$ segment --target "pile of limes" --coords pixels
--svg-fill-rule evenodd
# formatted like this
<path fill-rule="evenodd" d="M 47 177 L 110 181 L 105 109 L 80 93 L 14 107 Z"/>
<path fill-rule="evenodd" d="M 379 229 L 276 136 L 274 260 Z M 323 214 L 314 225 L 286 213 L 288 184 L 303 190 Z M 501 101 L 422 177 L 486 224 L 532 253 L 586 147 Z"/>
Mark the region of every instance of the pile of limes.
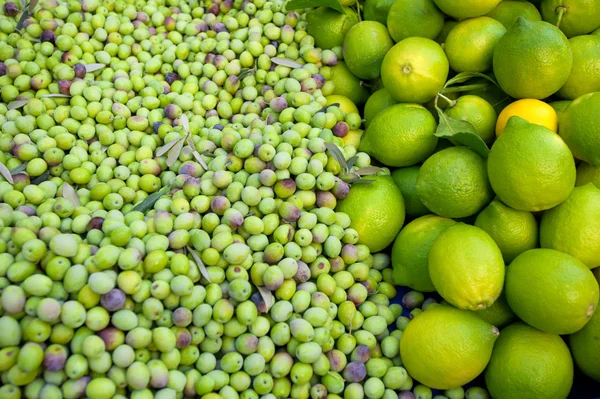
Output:
<path fill-rule="evenodd" d="M 395 283 L 415 290 L 405 297 L 405 305 L 424 292 L 441 297 L 441 306 L 426 302 L 426 310 L 415 309 L 401 339 L 401 358 L 410 376 L 428 387 L 445 390 L 461 387 L 483 374 L 492 399 L 530 398 L 549 399 L 567 398 L 573 385 L 574 362 L 583 373 L 600 382 L 600 316 L 598 312 L 600 256 L 600 2 L 587 0 L 502 1 L 496 0 L 367 0 L 361 8 L 347 8 L 345 23 L 342 29 L 314 28 L 311 33 L 321 45 L 342 43 L 344 66 L 332 67 L 340 77 L 334 92 L 351 98 L 359 107 L 363 104 L 366 129 L 358 147 L 390 170 L 403 198 L 383 192 L 386 207 L 379 206 L 376 189 L 360 184 L 340 206 L 360 229 L 361 236 L 381 243 L 395 241 L 391 250 Z M 398 232 L 389 225 L 399 211 L 406 214 L 407 224 Z M 326 27 L 330 20 L 318 10 L 312 11 Z M 464 394 L 447 391 L 441 397 L 462 398 Z M 558 335 L 569 335 L 568 346 Z"/>

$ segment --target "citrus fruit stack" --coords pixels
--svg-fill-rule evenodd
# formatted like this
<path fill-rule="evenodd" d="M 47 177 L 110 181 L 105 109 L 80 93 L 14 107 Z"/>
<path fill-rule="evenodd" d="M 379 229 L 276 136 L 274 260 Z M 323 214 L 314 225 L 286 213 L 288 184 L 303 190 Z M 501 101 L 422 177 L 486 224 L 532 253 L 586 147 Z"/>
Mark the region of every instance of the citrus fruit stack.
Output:
<path fill-rule="evenodd" d="M 600 254 L 600 45 L 600 4 L 584 0 L 501 1 L 397 0 L 393 3 L 368 1 L 364 15 L 382 39 L 374 46 L 359 46 L 352 30 L 348 33 L 343 53 L 351 72 L 372 88 L 363 112 L 366 129 L 358 148 L 389 169 L 404 199 L 397 203 L 408 219 L 390 248 L 394 283 L 413 289 L 402 299 L 411 315 L 400 343 L 400 354 L 408 374 L 426 387 L 446 390 L 446 397 L 479 374 L 484 374 L 491 398 L 567 398 L 572 387 L 575 363 L 582 372 L 600 381 L 598 369 L 600 327 L 598 317 Z M 372 197 L 363 199 L 364 215 L 379 201 Z M 380 69 L 369 74 L 355 59 Z M 440 305 L 423 294 L 436 292 L 442 299 Z M 430 392 L 420 386 L 414 389 L 415 397 Z M 386 24 L 393 46 L 377 22 Z M 569 348 L 558 335 L 570 335 Z"/>

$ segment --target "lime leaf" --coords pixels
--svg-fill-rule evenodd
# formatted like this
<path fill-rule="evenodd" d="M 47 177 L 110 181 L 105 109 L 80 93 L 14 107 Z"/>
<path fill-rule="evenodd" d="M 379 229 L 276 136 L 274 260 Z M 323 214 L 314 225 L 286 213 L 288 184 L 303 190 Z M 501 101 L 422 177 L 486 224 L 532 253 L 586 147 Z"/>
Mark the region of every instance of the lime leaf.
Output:
<path fill-rule="evenodd" d="M 14 179 L 13 181 L 12 175 L 8 168 L 2 163 L 0 161 L 0 174 L 5 180 L 11 184 L 14 184 Z"/>
<path fill-rule="evenodd" d="M 302 66 L 304 65 L 296 61 L 290 59 L 277 57 L 273 57 L 275 58 L 271 58 L 271 60 L 274 64 L 281 65 L 291 68 L 295 69 L 304 67 Z"/>
<path fill-rule="evenodd" d="M 440 120 L 435 135 L 440 138 L 444 138 L 449 139 L 457 145 L 465 146 L 477 153 L 481 156 L 485 158 L 488 156 L 489 149 L 484 141 L 476 132 L 473 126 L 470 122 L 453 118 L 447 115 L 442 111 L 438 109 L 439 118 Z"/>
<path fill-rule="evenodd" d="M 448 80 L 444 86 L 445 88 L 457 83 L 463 83 L 473 78 L 482 78 L 492 83 L 498 87 L 498 83 L 494 79 L 489 76 L 482 73 L 474 72 L 462 72 L 453 77 L 453 78 Z"/>
<path fill-rule="evenodd" d="M 171 184 L 169 183 L 161 190 L 150 195 L 140 202 L 140 203 L 133 207 L 131 211 L 138 211 L 144 213 L 148 210 L 152 208 L 158 199 L 159 199 L 164 195 L 170 190 Z"/>
<path fill-rule="evenodd" d="M 341 13 L 345 12 L 342 5 L 340 4 L 339 0 L 291 0 L 286 3 L 285 7 L 286 11 L 296 10 L 301 9 L 322 7 L 322 6 L 331 8 Z"/>
<path fill-rule="evenodd" d="M 201 275 L 211 284 L 211 280 L 206 268 L 202 261 L 200 257 L 192 247 L 188 246 L 186 246 L 186 248 L 191 255 L 199 270 Z"/>

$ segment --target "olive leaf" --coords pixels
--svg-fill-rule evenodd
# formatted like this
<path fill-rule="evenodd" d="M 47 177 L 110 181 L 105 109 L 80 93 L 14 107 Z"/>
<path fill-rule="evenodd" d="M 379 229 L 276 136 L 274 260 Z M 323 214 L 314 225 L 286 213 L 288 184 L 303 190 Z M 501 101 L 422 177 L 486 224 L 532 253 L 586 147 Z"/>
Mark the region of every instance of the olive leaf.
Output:
<path fill-rule="evenodd" d="M 343 154 L 335 144 L 328 142 L 325 143 L 326 148 L 331 154 L 336 161 L 340 164 L 340 166 L 345 173 L 348 173 L 349 171 L 348 165 Z"/>
<path fill-rule="evenodd" d="M 7 109 L 10 110 L 18 109 L 24 106 L 28 103 L 28 100 L 19 100 L 11 102 L 7 105 Z"/>
<path fill-rule="evenodd" d="M 188 146 L 192 151 L 192 153 L 194 157 L 202 167 L 206 170 L 208 170 L 208 166 L 204 160 L 195 148 L 195 145 L 191 136 L 187 137 Z"/>
<path fill-rule="evenodd" d="M 0 163 L 0 175 L 2 175 L 6 181 L 10 183 L 10 184 L 14 184 L 14 179 L 13 181 L 12 175 L 8 168 L 1 162 Z"/>
<path fill-rule="evenodd" d="M 80 206 L 80 202 L 77 194 L 74 189 L 69 183 L 65 182 L 64 181 L 62 188 L 62 197 L 72 202 L 75 207 L 76 207 Z"/>
<path fill-rule="evenodd" d="M 285 10 L 289 11 L 310 8 L 315 8 L 324 6 L 335 10 L 343 14 L 345 11 L 339 0 L 289 0 L 285 6 Z"/>
<path fill-rule="evenodd" d="M 29 9 L 30 13 L 34 13 L 33 12 L 38 2 L 38 0 L 31 0 L 31 2 L 29 4 Z"/>
<path fill-rule="evenodd" d="M 157 201 L 170 190 L 171 186 L 170 181 L 166 186 L 157 192 L 150 195 L 143 200 L 132 208 L 131 212 L 134 211 L 138 211 L 144 213 L 148 210 L 152 208 Z"/>
<path fill-rule="evenodd" d="M 195 249 L 189 246 L 186 246 L 187 251 L 191 254 L 199 270 L 201 275 L 211 284 L 211 280 L 207 270 L 205 266 L 200 257 L 195 250 Z"/>
<path fill-rule="evenodd" d="M 271 58 L 271 60 L 274 64 L 281 65 L 291 68 L 295 69 L 304 67 L 303 66 L 303 64 L 301 64 L 296 61 L 290 59 L 277 57 L 273 57 L 275 58 Z"/>
<path fill-rule="evenodd" d="M 188 117 L 184 114 L 183 113 L 180 117 L 181 124 L 184 129 L 189 136 L 190 131 L 189 122 L 189 121 Z"/>
<path fill-rule="evenodd" d="M 356 183 L 361 184 L 372 183 L 376 181 L 374 180 L 357 178 L 355 179 L 350 178 L 351 179 L 343 179 L 343 181 L 349 184 L 354 184 Z"/>
<path fill-rule="evenodd" d="M 71 95 L 59 94 L 48 94 L 41 97 L 46 98 L 71 98 Z"/>
<path fill-rule="evenodd" d="M 208 170 L 208 166 L 197 151 L 191 135 L 189 121 L 186 115 L 182 113 L 181 119 L 182 125 L 187 134 L 185 140 L 192 153 L 194 157 L 200 164 L 205 170 Z"/>
<path fill-rule="evenodd" d="M 183 137 L 179 137 L 177 138 L 172 140 L 157 149 L 156 154 L 156 156 L 161 156 L 168 152 L 173 146 L 183 139 Z"/>
<path fill-rule="evenodd" d="M 22 164 L 11 170 L 10 169 L 10 174 L 13 175 L 20 173 L 26 170 L 26 169 L 28 162 L 27 162 L 22 163 Z"/>
<path fill-rule="evenodd" d="M 354 166 L 355 162 L 359 159 L 358 158 L 357 156 L 354 156 L 347 160 L 347 167 L 350 169 Z"/>
<path fill-rule="evenodd" d="M 38 176 L 31 180 L 31 184 L 36 185 L 38 185 L 43 182 L 48 180 L 49 175 L 50 171 L 48 170 L 47 169 L 44 173 Z"/>
<path fill-rule="evenodd" d="M 383 169 L 378 167 L 373 166 L 369 166 L 369 167 L 360 168 L 354 172 L 360 176 L 363 176 L 374 175 L 378 173 Z"/>
<path fill-rule="evenodd" d="M 87 73 L 94 72 L 101 69 L 106 67 L 106 65 L 98 63 L 93 63 L 95 64 L 91 64 L 85 65 L 86 74 Z"/>
<path fill-rule="evenodd" d="M 179 157 L 183 148 L 185 142 L 184 137 L 181 137 L 177 142 L 171 149 L 168 153 L 168 155 L 166 163 L 169 167 L 173 165 L 177 160 Z"/>
<path fill-rule="evenodd" d="M 265 287 L 261 286 L 257 286 L 257 289 L 261 296 L 267 307 L 267 312 L 268 312 L 275 302 L 275 300 L 271 291 Z"/>
<path fill-rule="evenodd" d="M 238 76 L 238 81 L 241 81 L 248 76 L 253 75 L 257 72 L 256 71 L 254 68 L 245 68 L 241 70 Z"/>

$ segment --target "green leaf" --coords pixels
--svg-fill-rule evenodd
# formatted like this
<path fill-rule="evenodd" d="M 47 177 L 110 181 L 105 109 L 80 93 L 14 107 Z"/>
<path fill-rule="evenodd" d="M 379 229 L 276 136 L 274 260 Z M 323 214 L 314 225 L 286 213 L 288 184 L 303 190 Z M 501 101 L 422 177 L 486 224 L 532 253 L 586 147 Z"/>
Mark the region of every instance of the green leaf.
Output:
<path fill-rule="evenodd" d="M 309 8 L 328 7 L 342 13 L 346 12 L 345 11 L 339 0 L 291 0 L 286 3 L 285 7 L 286 11 L 296 10 Z"/>
<path fill-rule="evenodd" d="M 211 280 L 206 268 L 202 261 L 200 257 L 195 250 L 195 249 L 189 246 L 186 246 L 187 251 L 191 254 L 199 270 L 201 275 L 211 284 Z"/>
<path fill-rule="evenodd" d="M 438 108 L 439 119 L 440 119 L 435 135 L 440 138 L 444 138 L 449 139 L 457 145 L 465 146 L 477 153 L 481 156 L 485 158 L 488 156 L 489 149 L 484 141 L 476 132 L 473 126 L 470 122 L 453 118 L 447 115 Z"/>
<path fill-rule="evenodd" d="M 138 211 L 144 213 L 148 210 L 152 208 L 157 201 L 159 199 L 169 191 L 171 187 L 171 182 L 164 187 L 164 188 L 159 191 L 152 194 L 147 197 L 135 206 L 133 207 L 131 211 Z"/>
<path fill-rule="evenodd" d="M 447 81 L 444 87 L 445 88 L 457 83 L 463 83 L 471 79 L 476 78 L 482 78 L 492 83 L 498 87 L 498 83 L 494 79 L 489 76 L 482 73 L 474 72 L 462 72 Z"/>

